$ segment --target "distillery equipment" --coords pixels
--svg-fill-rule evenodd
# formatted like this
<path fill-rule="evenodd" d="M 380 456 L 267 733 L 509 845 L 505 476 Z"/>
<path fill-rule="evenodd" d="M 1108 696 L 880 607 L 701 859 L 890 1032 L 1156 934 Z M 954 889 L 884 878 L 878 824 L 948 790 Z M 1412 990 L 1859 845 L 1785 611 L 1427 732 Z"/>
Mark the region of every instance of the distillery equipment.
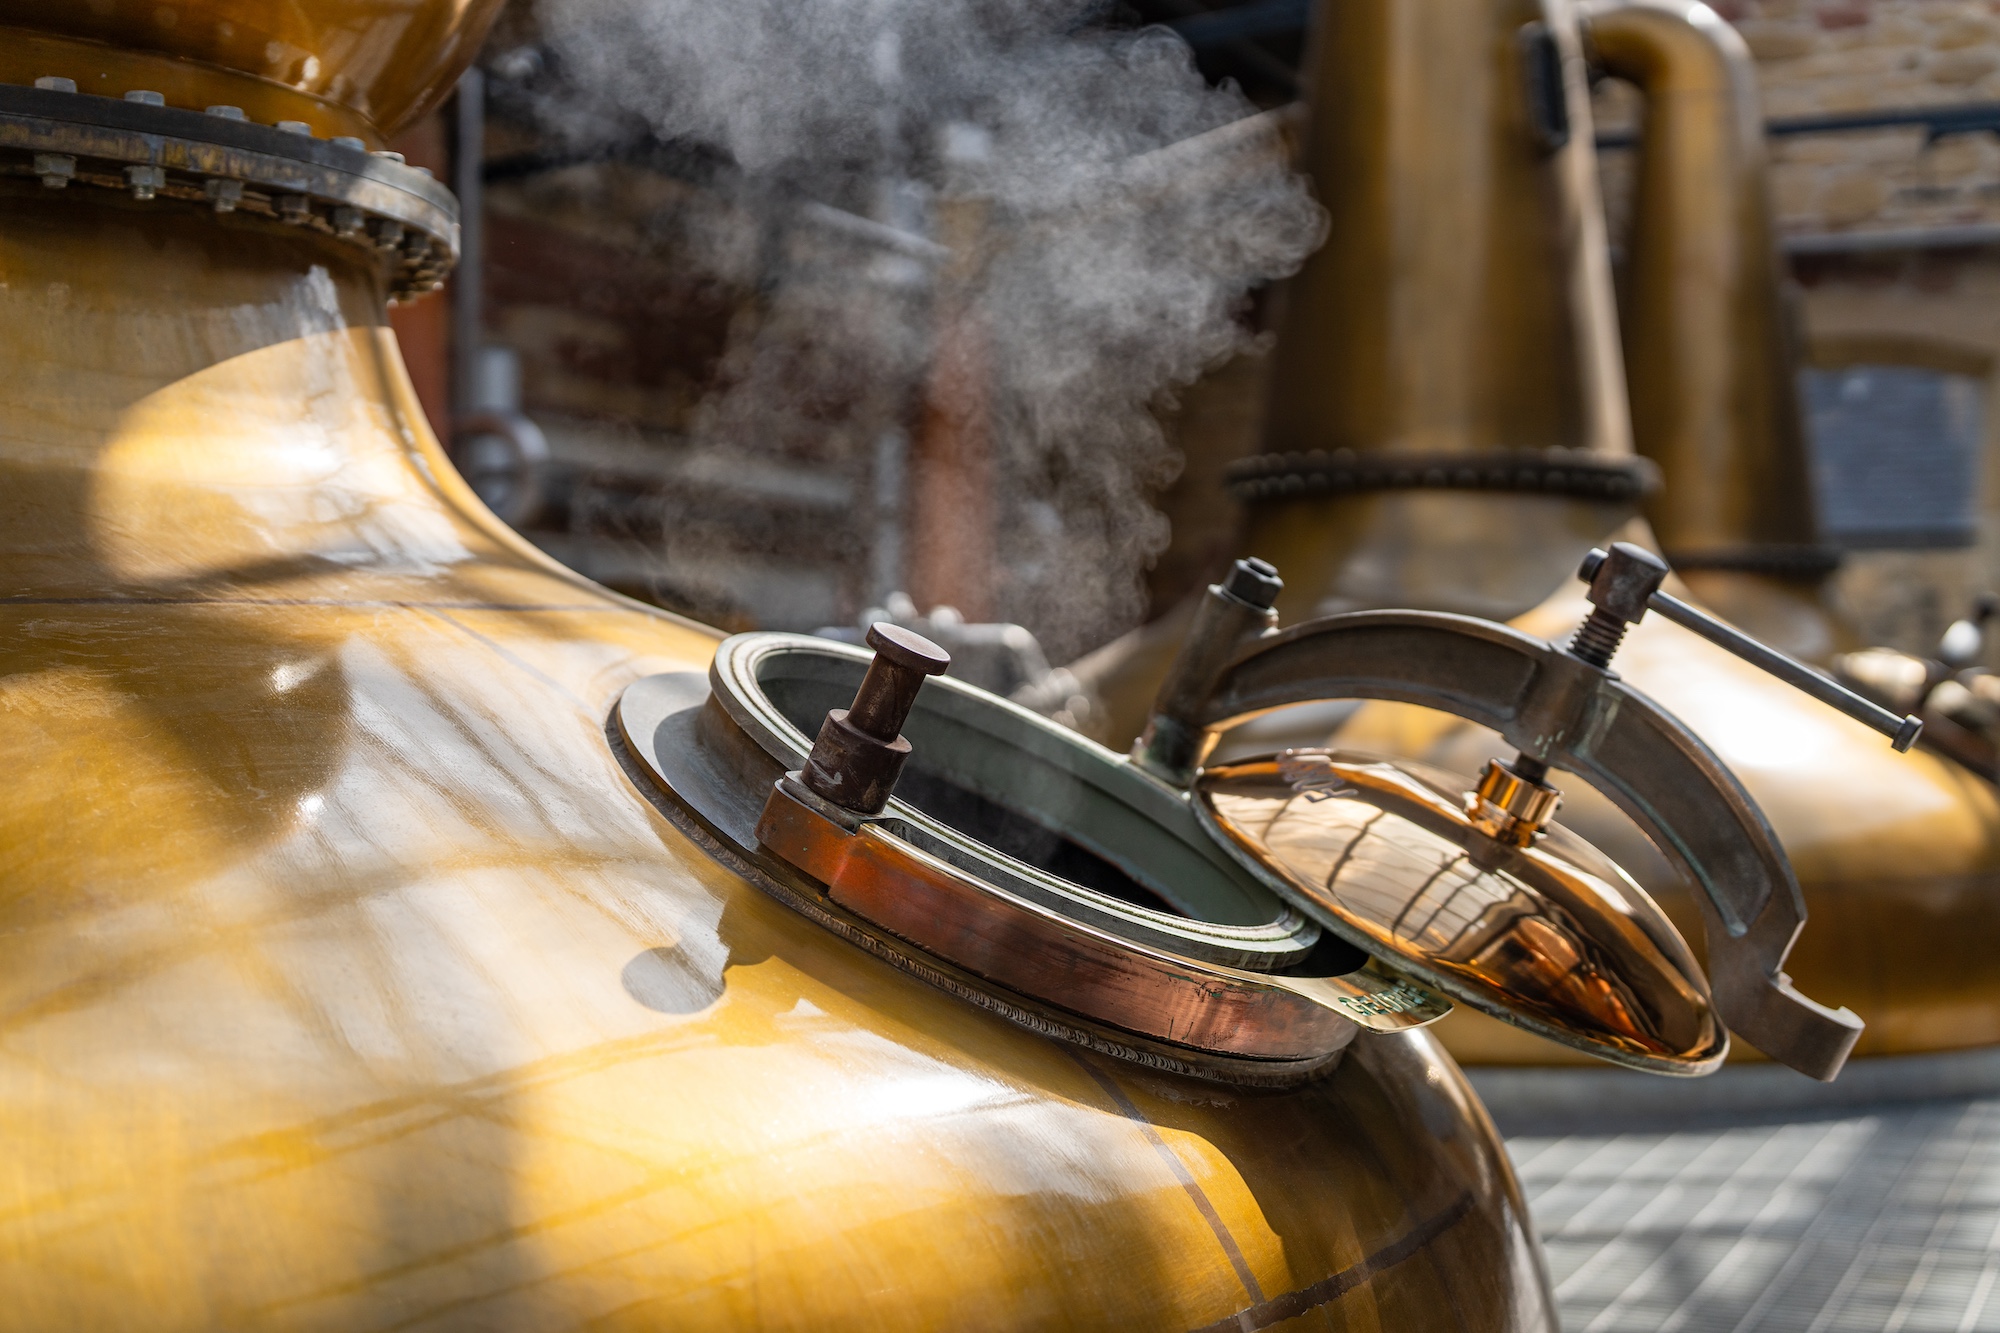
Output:
<path fill-rule="evenodd" d="M 1633 455 L 1578 30 L 1567 4 L 1366 1 L 1320 7 L 1302 157 L 1330 219 L 1328 239 L 1288 286 L 1278 326 L 1262 454 L 1233 470 L 1233 495 L 1246 507 L 1242 553 L 1267 558 L 1286 571 L 1285 619 L 1363 607 L 1416 606 L 1505 619 L 1534 607 L 1565 581 L 1584 551 L 1624 523 L 1653 481 L 1653 466 Z M 1099 704 L 1098 736 L 1121 745 L 1138 733 L 1194 602 L 1072 667 Z"/>
<path fill-rule="evenodd" d="M 1817 597 L 1829 564 L 1812 520 L 1791 377 L 1796 361 L 1778 280 L 1752 67 L 1735 32 L 1702 4 L 1642 3 L 1512 14 L 1437 0 L 1416 6 L 1334 6 L 1319 51 L 1304 155 L 1334 218 L 1331 236 L 1288 292 L 1274 356 L 1265 453 L 1235 465 L 1231 484 L 1245 511 L 1240 546 L 1284 570 L 1286 620 L 1347 608 L 1409 606 L 1503 617 L 1538 639 L 1560 640 L 1586 609 L 1563 579 L 1593 540 L 1641 507 L 1655 527 L 1631 530 L 1691 567 L 1680 595 L 1706 600 L 1794 655 L 1821 659 L 1845 644 Z M 1944 1050 L 2000 1040 L 1999 970 L 1977 945 L 1999 922 L 2000 808 L 1990 783 L 1932 751 L 1897 752 L 1681 627 L 1655 616 L 1636 626 L 1619 653 L 1618 674 L 1706 736 L 1765 811 L 1796 868 L 1813 924 L 1787 966 L 1803 991 L 1849 1005 L 1868 1022 L 1858 1054 Z M 1493 728 L 1431 708 L 1371 701 L 1345 719 L 1306 707 L 1252 721 L 1217 754 L 1311 743 L 1338 723 L 1337 744 L 1475 775 L 1506 750 Z M 1608 282 L 1599 280 L 1603 228 L 1586 164 L 1565 158 L 1588 141 L 1585 52 L 1645 94 L 1622 363 Z M 1070 668 L 1097 691 L 1111 744 L 1136 736 L 1190 609 L 1185 607 Z M 1564 821 L 1631 870 L 1691 938 L 1701 894 L 1612 803 L 1587 786 L 1567 797 Z M 1462 1011 L 1439 1030 L 1460 1059 L 1533 1064 L 1569 1058 L 1555 1048 Z M 1432 22 L 1462 35 L 1488 22 L 1483 42 L 1414 44 Z M 1441 173 L 1435 165 L 1475 143 L 1496 165 Z M 1538 81 L 1531 51 L 1550 40 L 1564 77 Z M 1448 148 L 1423 137 L 1447 110 L 1458 114 Z M 1569 136 L 1548 133 L 1558 86 Z M 1846 794 L 1870 792 L 1862 817 Z"/>
<path fill-rule="evenodd" d="M 1836 676 L 1866 696 L 1924 718 L 1927 744 L 1990 780 L 2000 781 L 2000 675 L 1981 665 L 1993 617 L 2000 612 L 2000 595 L 1988 593 L 1977 598 L 1969 616 L 1950 623 L 1929 657 L 1876 646 L 1837 655 L 1831 664 Z"/>
<path fill-rule="evenodd" d="M 1453 998 L 1612 1062 L 1671 1074 L 1702 1074 L 1721 1060 L 1728 1038 L 1692 954 L 1657 909 L 1617 866 L 1553 824 L 1554 788 L 1453 790 L 1443 775 L 1315 748 L 1201 768 L 1215 721 L 1303 698 L 1453 696 L 1426 668 L 1455 655 L 1456 685 L 1481 680 L 1487 710 L 1538 718 L 1540 763 L 1565 763 L 1641 803 L 1656 834 L 1714 887 L 1731 937 L 1758 960 L 1731 971 L 1723 993 L 1733 1018 L 1808 1074 L 1833 1077 L 1860 1025 L 1801 998 L 1781 981 L 1783 955 L 1800 922 L 1784 859 L 1728 773 L 1677 722 L 1621 690 L 1603 666 L 1484 621 L 1412 613 L 1324 618 L 1282 635 L 1264 634 L 1275 575 L 1242 561 L 1226 583 L 1212 587 L 1139 752 L 1125 760 L 985 691 L 939 676 L 950 658 L 926 639 L 887 623 L 868 632 L 869 654 L 822 639 L 759 632 L 724 642 L 706 679 L 668 672 L 632 685 L 618 707 L 620 734 L 669 803 L 729 863 L 832 930 L 996 1013 L 1133 1062 L 1237 1083 L 1289 1086 L 1319 1075 L 1364 1029 L 1394 1033 L 1441 1018 Z M 1592 591 L 1627 616 L 1644 615 L 1645 592 L 1612 598 L 1658 562 L 1619 546 Z M 1882 711 L 1812 677 L 1815 686 L 1873 717 Z M 1488 652 L 1524 654 L 1504 669 Z"/>
<path fill-rule="evenodd" d="M 1683 858 L 1741 918 L 1753 969 L 1705 974 L 1673 925 L 1625 873 L 1520 792 L 1322 749 L 1213 766 L 1192 792 L 937 669 L 936 646 L 891 626 L 863 647 L 787 635 L 721 635 L 606 592 L 537 554 L 479 503 L 425 428 L 383 308 L 434 289 L 456 256 L 453 198 L 380 145 L 451 86 L 492 10 L 430 1 L 77 6 L 0 4 L 0 467 L 8 484 L 0 744 L 13 784 L 4 819 L 6 1072 L 0 1106 L 15 1143 L 5 1219 L 11 1327 L 1266 1327 L 1309 1313 L 1384 1327 L 1551 1328 L 1550 1302 L 1518 1190 L 1490 1123 L 1424 1025 L 1457 1002 L 1623 1065 L 1697 1075 L 1723 1058 L 1732 1024 L 1816 1076 L 1835 1071 L 1855 1021 L 1783 990 L 1758 924 L 1792 900 L 1783 857 L 1715 754 L 1664 712 L 1620 702 L 1728 817 Z M 1189 735 L 1296 659 L 1242 621 L 1177 677 Z M 1504 626 L 1418 624 L 1541 679 L 1567 672 L 1579 708 L 1624 696 Z M 1300 888 L 1314 851 L 1364 825 L 1354 876 Z M 1249 565 L 1218 588 L 1263 618 L 1278 583 Z M 1603 755 L 1601 781 L 1645 793 L 1652 770 Z M 1313 642 L 1360 643 L 1366 626 L 1320 621 Z M 1310 693 L 1386 690 L 1308 674 Z"/>
<path fill-rule="evenodd" d="M 1593 67 L 1638 88 L 1646 111 L 1631 198 L 1621 319 L 1635 447 L 1659 467 L 1662 482 L 1644 507 L 1653 534 L 1676 573 L 1706 606 L 1794 654 L 1821 663 L 1856 644 L 1825 603 L 1825 584 L 1839 560 L 1818 529 L 1797 380 L 1801 360 L 1798 321 L 1777 243 L 1755 67 L 1745 46 L 1712 9 L 1675 0 L 1586 6 L 1583 26 Z"/>
<path fill-rule="evenodd" d="M 1532 946 L 1541 919 L 1565 914 L 1530 910 L 1515 887 L 1518 938 L 1501 947 L 1491 927 L 1509 916 L 1468 886 L 1508 865 L 1496 848 L 1536 849 L 1547 837 L 1562 799 L 1552 768 L 1588 782 L 1634 820 L 1699 889 L 1716 1008 L 1730 1027 L 1776 1058 L 1818 1078 L 1834 1078 L 1862 1029 L 1855 1015 L 1810 1001 L 1792 985 L 1783 965 L 1805 919 L 1798 888 L 1764 817 L 1710 751 L 1654 703 L 1624 685 L 1611 665 L 1628 631 L 1651 612 L 1891 739 L 1894 752 L 1908 751 L 1922 730 L 1918 718 L 1891 713 L 1662 590 L 1668 566 L 1642 547 L 1619 543 L 1590 553 L 1580 569 L 1590 610 L 1563 647 L 1473 618 L 1413 611 L 1351 612 L 1276 631 L 1268 602 L 1219 585 L 1209 588 L 1133 753 L 1134 765 L 1172 787 L 1191 790 L 1205 820 L 1321 923 L 1508 1023 L 1584 1050 L 1592 1045 L 1525 1005 L 1480 1003 L 1477 989 L 1525 968 L 1562 971 L 1580 992 L 1610 997 L 1591 977 L 1600 963 L 1591 948 Z M 1410 780 L 1413 770 L 1360 756 L 1296 748 L 1268 758 L 1215 760 L 1217 736 L 1241 718 L 1328 699 L 1373 699 L 1431 708 L 1491 729 L 1517 748 L 1507 760 L 1489 760 L 1475 787 L 1441 808 L 1484 835 L 1420 876 L 1386 876 L 1369 842 L 1401 830 L 1389 808 L 1308 808 Z M 1665 1027 L 1636 1017 L 1650 1007 L 1626 989 L 1615 1006 L 1629 1021 L 1624 1064 L 1657 1069 Z M 1639 935 L 1663 943 L 1644 892 L 1615 872 Z M 1399 951 L 1433 930 L 1449 943 L 1408 958 Z M 1579 842 L 1548 848 L 1577 862 L 1596 854 Z M 1370 877 L 1423 888 L 1392 893 Z"/>
<path fill-rule="evenodd" d="M 1591 7 L 1584 31 L 1597 61 L 1637 84 L 1645 100 L 1629 261 L 1625 329 L 1636 441 L 1660 466 L 1665 483 L 1646 508 L 1655 535 L 1697 596 L 1793 652 L 1822 660 L 1851 643 L 1820 597 L 1831 564 L 1812 519 L 1794 386 L 1797 358 L 1778 274 L 1753 68 L 1740 38 L 1705 6 L 1650 2 Z M 1820 712 L 1782 750 L 1740 751 L 1718 737 L 1718 749 L 1761 802 L 1797 867 L 1815 923 L 1790 964 L 1801 985 L 1831 990 L 1869 1021 L 1860 1054 L 1888 1054 L 1982 1046 L 2000 1037 L 1992 964 L 1966 942 L 1993 928 L 2000 853 L 2000 814 L 1991 787 L 1939 749 L 1897 757 L 1872 748 L 1842 720 Z M 1637 686 L 1701 728 L 1793 706 L 1672 625 L 1636 628 L 1619 669 Z M 1491 745 L 1405 717 L 1356 717 L 1348 744 L 1386 744 L 1454 767 L 1478 762 Z M 1584 795 L 1569 819 L 1601 845 L 1633 857 L 1638 850 L 1616 816 Z M 1870 784 L 1870 817 L 1862 824 L 1837 818 L 1836 771 Z M 1491 1047 L 1453 1036 L 1466 1058 L 1537 1059 L 1488 1028 Z M 1554 602 L 1517 622 L 1532 632 L 1553 632 L 1574 610 Z M 1680 892 L 1657 889 L 1670 914 L 1687 920 Z"/>

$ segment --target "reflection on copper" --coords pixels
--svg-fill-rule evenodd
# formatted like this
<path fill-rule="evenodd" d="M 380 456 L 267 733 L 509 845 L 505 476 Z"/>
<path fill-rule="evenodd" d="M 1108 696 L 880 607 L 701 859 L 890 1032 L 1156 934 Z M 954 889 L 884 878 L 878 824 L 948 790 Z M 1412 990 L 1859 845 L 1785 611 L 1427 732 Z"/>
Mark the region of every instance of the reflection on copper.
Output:
<path fill-rule="evenodd" d="M 1465 813 L 1460 785 L 1447 776 L 1349 754 L 1309 752 L 1223 765 L 1205 772 L 1197 789 L 1206 814 L 1275 884 L 1324 922 L 1389 962 L 1490 1013 L 1623 1064 L 1704 1073 L 1726 1052 L 1727 1036 L 1711 1009 L 1706 981 L 1682 938 L 1637 884 L 1587 844 L 1554 826 L 1530 848 L 1516 848 L 1487 835 Z"/>

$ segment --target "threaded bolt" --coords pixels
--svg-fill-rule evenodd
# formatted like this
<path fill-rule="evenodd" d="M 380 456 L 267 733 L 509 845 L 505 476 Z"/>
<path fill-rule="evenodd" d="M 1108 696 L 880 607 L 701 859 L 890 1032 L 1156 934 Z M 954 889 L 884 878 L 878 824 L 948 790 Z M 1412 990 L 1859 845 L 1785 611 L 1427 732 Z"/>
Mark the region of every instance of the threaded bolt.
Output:
<path fill-rule="evenodd" d="M 1607 670 L 1629 626 L 1643 618 L 1651 598 L 1670 571 L 1663 560 L 1642 548 L 1623 542 L 1613 544 L 1608 552 L 1593 550 L 1584 561 L 1578 575 L 1591 586 L 1587 597 L 1593 608 L 1572 638 L 1567 649 L 1573 656 L 1601 670 Z"/>
<path fill-rule="evenodd" d="M 1607 670 L 1628 628 L 1628 623 L 1616 615 L 1601 608 L 1594 608 L 1573 635 L 1568 648 L 1573 655 L 1595 667 Z"/>

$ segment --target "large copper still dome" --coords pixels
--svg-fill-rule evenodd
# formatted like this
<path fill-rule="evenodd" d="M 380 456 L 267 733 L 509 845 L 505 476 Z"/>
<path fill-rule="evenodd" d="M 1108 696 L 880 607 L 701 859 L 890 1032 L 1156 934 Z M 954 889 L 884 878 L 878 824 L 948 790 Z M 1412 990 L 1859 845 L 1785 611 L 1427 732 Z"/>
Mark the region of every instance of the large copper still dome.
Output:
<path fill-rule="evenodd" d="M 491 5 L 64 6 L 8 1 L 0 74 L 0 746 L 10 798 L 0 805 L 0 1117 L 12 1149 L 0 1199 L 11 1328 L 746 1327 L 1262 1327 L 1327 1307 L 1388 1327 L 1551 1328 L 1549 1301 L 1521 1198 L 1495 1133 L 1453 1064 L 1422 1032 L 1362 1033 L 1350 1023 L 1315 1078 L 1267 1089 L 1118 1058 L 1062 1026 L 976 1004 L 766 893 L 652 789 L 613 722 L 628 685 L 664 676 L 704 691 L 720 635 L 607 592 L 537 554 L 472 496 L 425 427 L 384 314 L 385 297 L 434 285 L 453 241 L 450 197 L 367 147 L 451 83 Z"/>

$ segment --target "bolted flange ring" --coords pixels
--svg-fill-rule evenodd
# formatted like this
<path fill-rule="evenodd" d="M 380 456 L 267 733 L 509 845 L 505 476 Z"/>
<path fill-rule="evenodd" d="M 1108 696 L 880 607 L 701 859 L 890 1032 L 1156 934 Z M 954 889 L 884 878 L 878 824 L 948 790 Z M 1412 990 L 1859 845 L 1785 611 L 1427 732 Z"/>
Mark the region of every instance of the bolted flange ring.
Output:
<path fill-rule="evenodd" d="M 38 88 L 0 84 L 0 175 L 37 178 L 48 188 L 109 188 L 139 200 L 195 204 L 215 212 L 258 216 L 330 235 L 368 251 L 387 267 L 391 299 L 409 299 L 439 288 L 456 261 L 459 247 L 458 205 L 452 194 L 425 171 L 405 165 L 396 154 L 370 152 L 359 139 L 318 139 L 299 121 L 272 126 L 249 123 L 234 106 L 192 110 L 161 105 L 156 94 L 133 92 L 121 100 L 74 92 L 67 80 L 47 79 Z"/>

